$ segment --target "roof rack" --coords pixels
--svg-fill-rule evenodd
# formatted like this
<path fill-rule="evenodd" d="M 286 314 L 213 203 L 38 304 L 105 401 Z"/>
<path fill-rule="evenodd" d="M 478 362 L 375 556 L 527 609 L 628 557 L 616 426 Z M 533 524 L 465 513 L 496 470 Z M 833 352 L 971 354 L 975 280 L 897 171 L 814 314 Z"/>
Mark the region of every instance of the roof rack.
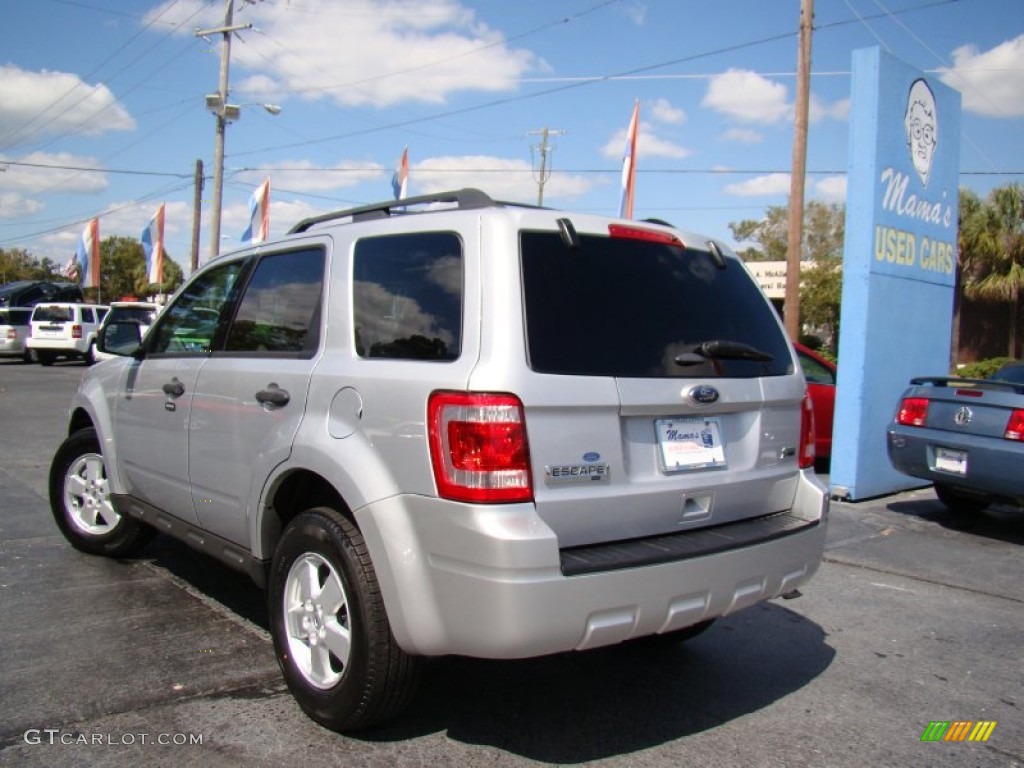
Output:
<path fill-rule="evenodd" d="M 495 206 L 500 204 L 485 193 L 476 188 L 463 188 L 463 189 L 389 201 L 326 213 L 300 221 L 289 230 L 288 234 L 302 233 L 314 226 L 325 222 L 348 217 L 355 221 L 388 217 L 392 215 L 401 215 L 410 212 L 394 209 L 403 209 L 413 206 L 437 203 L 456 203 L 459 210 L 477 209 Z"/>

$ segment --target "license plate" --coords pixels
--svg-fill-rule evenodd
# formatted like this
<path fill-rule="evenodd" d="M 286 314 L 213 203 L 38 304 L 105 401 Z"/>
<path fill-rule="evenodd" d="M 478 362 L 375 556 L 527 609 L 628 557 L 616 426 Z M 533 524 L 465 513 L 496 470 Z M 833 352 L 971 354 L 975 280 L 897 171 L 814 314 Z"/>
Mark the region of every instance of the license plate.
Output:
<path fill-rule="evenodd" d="M 670 420 L 656 420 L 655 424 L 662 466 L 667 471 L 673 471 L 722 467 L 726 464 L 719 420 L 712 417 L 684 417 Z"/>
<path fill-rule="evenodd" d="M 962 476 L 967 474 L 967 452 L 939 447 L 935 447 L 935 470 L 942 471 Z"/>

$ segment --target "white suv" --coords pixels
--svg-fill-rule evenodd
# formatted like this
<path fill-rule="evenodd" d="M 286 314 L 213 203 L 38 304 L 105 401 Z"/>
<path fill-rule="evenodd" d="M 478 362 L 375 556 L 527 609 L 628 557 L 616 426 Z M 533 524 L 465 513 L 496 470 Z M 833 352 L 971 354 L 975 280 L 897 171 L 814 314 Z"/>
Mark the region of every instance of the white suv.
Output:
<path fill-rule="evenodd" d="M 42 365 L 50 365 L 59 357 L 83 359 L 90 366 L 95 360 L 94 354 L 97 331 L 108 309 L 107 305 L 98 305 L 75 303 L 44 303 L 34 306 L 31 319 L 31 334 L 26 344 Z"/>
<path fill-rule="evenodd" d="M 126 556 L 159 529 L 244 572 L 267 589 L 274 647 L 286 681 L 301 707 L 317 722 L 340 731 L 367 727 L 401 711 L 413 693 L 418 658 L 448 654 L 507 659 L 600 647 L 649 636 L 684 640 L 707 628 L 715 618 L 794 590 L 813 576 L 822 558 L 828 499 L 815 475 L 813 418 L 801 369 L 774 311 L 740 260 L 717 241 L 668 226 L 496 202 L 477 190 L 464 190 L 335 212 L 302 222 L 284 238 L 213 259 L 184 284 L 142 340 L 136 324 L 111 322 L 99 337 L 100 347 L 126 356 L 87 371 L 71 406 L 68 437 L 55 454 L 49 482 L 55 522 L 75 548 L 111 556 Z"/>

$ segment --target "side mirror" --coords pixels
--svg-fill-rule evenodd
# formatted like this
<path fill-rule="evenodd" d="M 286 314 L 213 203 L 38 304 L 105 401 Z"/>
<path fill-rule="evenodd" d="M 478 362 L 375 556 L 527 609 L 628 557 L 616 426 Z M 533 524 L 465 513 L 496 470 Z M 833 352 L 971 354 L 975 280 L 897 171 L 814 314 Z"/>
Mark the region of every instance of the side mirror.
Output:
<path fill-rule="evenodd" d="M 136 356 L 140 349 L 142 335 L 139 323 L 132 321 L 120 321 L 107 324 L 99 332 L 97 338 L 97 350 L 121 356 Z"/>

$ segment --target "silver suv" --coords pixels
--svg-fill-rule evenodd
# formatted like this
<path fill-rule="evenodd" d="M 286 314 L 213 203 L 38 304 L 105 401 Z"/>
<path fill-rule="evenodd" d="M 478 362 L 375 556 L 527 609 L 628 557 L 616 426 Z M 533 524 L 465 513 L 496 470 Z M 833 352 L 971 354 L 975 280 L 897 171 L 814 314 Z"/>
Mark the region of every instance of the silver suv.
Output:
<path fill-rule="evenodd" d="M 412 696 L 419 658 L 448 654 L 507 659 L 600 647 L 649 636 L 686 640 L 723 615 L 793 590 L 814 575 L 822 556 L 828 500 L 815 475 L 813 420 L 802 374 L 774 311 L 739 259 L 716 241 L 667 226 L 495 202 L 474 189 L 333 212 L 302 222 L 281 240 L 222 256 L 198 271 L 169 303 L 143 341 L 134 323 L 110 323 L 100 335 L 100 348 L 126 356 L 87 371 L 70 410 L 69 434 L 51 464 L 50 491 L 55 521 L 75 548 L 116 557 L 130 554 L 159 529 L 250 575 L 267 593 L 274 646 L 284 677 L 302 708 L 316 721 L 337 731 L 365 728 L 399 712 Z"/>

